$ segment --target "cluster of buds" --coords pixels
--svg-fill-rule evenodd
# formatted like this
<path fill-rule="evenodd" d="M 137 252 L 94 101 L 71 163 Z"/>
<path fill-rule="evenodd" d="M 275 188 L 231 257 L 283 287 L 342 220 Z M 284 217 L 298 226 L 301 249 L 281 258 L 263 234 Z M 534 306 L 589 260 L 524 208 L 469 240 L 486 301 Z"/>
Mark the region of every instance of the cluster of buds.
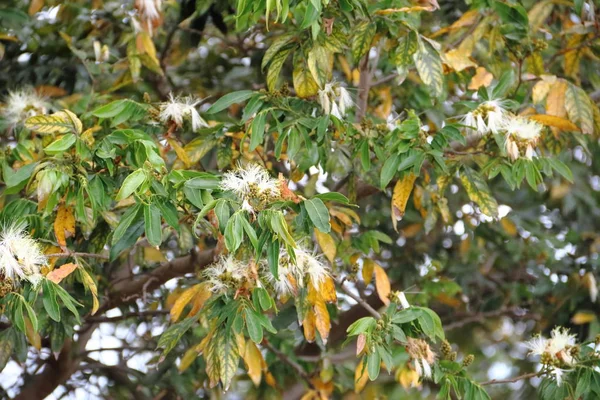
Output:
<path fill-rule="evenodd" d="M 39 283 L 42 277 L 40 270 L 42 266 L 46 265 L 47 261 L 37 241 L 33 239 L 27 234 L 24 224 L 16 224 L 4 228 L 0 236 L 0 280 L 4 283 L 10 283 L 12 286 L 20 281 L 25 280 L 31 283 L 35 286 Z"/>
<path fill-rule="evenodd" d="M 529 348 L 531 355 L 536 355 L 540 356 L 540 361 L 556 379 L 557 385 L 561 384 L 563 375 L 568 371 L 565 367 L 570 367 L 575 364 L 579 351 L 575 341 L 575 335 L 570 334 L 567 328 L 557 327 L 552 330 L 550 338 L 545 338 L 541 336 L 536 336 L 526 343 L 527 348 Z"/>
<path fill-rule="evenodd" d="M 346 113 L 346 112 L 353 104 L 352 98 L 347 90 L 342 86 L 336 83 L 330 83 L 325 84 L 323 89 L 319 90 L 318 94 L 319 102 L 325 114 L 332 115 L 341 120 Z"/>
<path fill-rule="evenodd" d="M 232 171 L 227 172 L 223 177 L 220 186 L 221 190 L 228 191 L 234 193 L 242 203 L 242 209 L 252 214 L 258 209 L 262 209 L 267 205 L 281 197 L 281 192 L 278 180 L 272 178 L 264 168 L 256 164 L 251 164 L 245 167 L 239 167 Z"/>
<path fill-rule="evenodd" d="M 409 337 L 407 340 L 406 351 L 414 362 L 414 368 L 418 375 L 423 378 L 432 378 L 432 365 L 434 364 L 436 356 L 426 341 Z"/>

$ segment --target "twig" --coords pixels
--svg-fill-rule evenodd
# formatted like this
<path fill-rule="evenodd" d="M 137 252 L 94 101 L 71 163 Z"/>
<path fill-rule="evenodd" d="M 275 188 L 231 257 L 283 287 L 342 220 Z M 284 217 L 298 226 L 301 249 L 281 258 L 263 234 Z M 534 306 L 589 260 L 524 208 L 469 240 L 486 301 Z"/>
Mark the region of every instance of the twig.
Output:
<path fill-rule="evenodd" d="M 98 316 L 94 317 L 94 316 L 86 318 L 86 322 L 109 322 L 107 323 L 122 321 L 131 318 L 136 318 L 151 317 L 163 315 L 168 314 L 170 310 L 155 310 L 151 311 L 134 312 L 125 314 L 118 316 L 112 317 Z"/>
<path fill-rule="evenodd" d="M 371 84 L 371 87 L 373 87 L 384 84 L 395 79 L 398 75 L 397 73 L 393 73 L 383 77 L 376 81 Z"/>
<path fill-rule="evenodd" d="M 283 362 L 288 365 L 295 370 L 302 379 L 306 381 L 308 385 L 312 388 L 313 386 L 312 381 L 311 383 L 310 378 L 302 366 L 301 367 L 298 363 L 291 359 L 284 353 L 272 346 L 267 340 L 263 340 L 262 345 L 272 352 Z"/>
<path fill-rule="evenodd" d="M 502 316 L 511 314 L 518 317 L 529 319 L 538 319 L 539 317 L 535 314 L 528 314 L 522 309 L 518 307 L 514 307 L 510 308 L 500 308 L 500 309 L 487 312 L 484 312 L 465 317 L 464 319 L 459 320 L 455 320 L 456 316 L 452 317 L 455 321 L 444 325 L 445 332 L 447 331 L 463 327 L 465 325 L 475 322 L 482 322 L 490 318 Z M 519 315 L 521 311 L 524 315 Z"/>
<path fill-rule="evenodd" d="M 381 319 L 381 314 L 362 299 L 361 297 L 357 296 L 348 289 L 344 284 L 344 280 L 339 280 L 338 284 L 342 291 L 354 300 L 364 308 L 374 317 L 377 319 Z"/>
<path fill-rule="evenodd" d="M 358 100 L 356 117 L 356 121 L 360 123 L 364 118 L 366 114 L 368 102 L 368 98 L 370 87 L 371 72 L 369 68 L 369 53 L 368 51 L 360 62 L 359 68 L 360 72 L 358 92 Z"/>
<path fill-rule="evenodd" d="M 522 380 L 540 376 L 544 374 L 544 371 L 534 373 L 530 373 L 511 378 L 500 380 L 495 379 L 481 383 L 478 385 L 485 386 L 495 384 L 513 383 Z"/>
<path fill-rule="evenodd" d="M 96 258 L 106 260 L 110 259 L 109 258 L 109 257 L 104 255 L 91 253 L 77 252 L 63 252 L 65 253 L 60 253 L 46 254 L 45 256 L 50 258 L 59 257 L 71 257 L 76 256 L 81 257 Z"/>

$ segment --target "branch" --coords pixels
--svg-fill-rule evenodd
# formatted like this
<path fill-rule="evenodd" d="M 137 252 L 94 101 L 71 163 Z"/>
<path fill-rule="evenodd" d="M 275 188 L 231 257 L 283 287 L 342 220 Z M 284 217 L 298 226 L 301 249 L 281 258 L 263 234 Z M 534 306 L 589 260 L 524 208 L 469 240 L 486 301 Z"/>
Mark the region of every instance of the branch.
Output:
<path fill-rule="evenodd" d="M 481 386 L 485 386 L 495 384 L 513 383 L 522 380 L 540 376 L 544 374 L 544 371 L 534 373 L 530 373 L 522 375 L 512 378 L 500 380 L 495 379 L 481 383 L 480 384 Z"/>
<path fill-rule="evenodd" d="M 361 61 L 359 66 L 360 74 L 359 78 L 358 95 L 358 100 L 356 117 L 356 121 L 360 123 L 364 118 L 366 114 L 368 103 L 368 96 L 370 89 L 371 72 L 369 68 L 369 52 L 367 52 Z"/>
<path fill-rule="evenodd" d="M 76 252 L 63 252 L 65 253 L 60 253 L 46 254 L 45 256 L 49 258 L 53 258 L 58 257 L 58 258 L 65 257 L 79 257 L 96 258 L 106 260 L 110 259 L 109 258 L 109 257 L 105 255 L 92 253 Z"/>
<path fill-rule="evenodd" d="M 295 370 L 298 375 L 311 387 L 314 387 L 308 375 L 302 366 L 301 366 L 296 362 L 290 358 L 284 353 L 272 346 L 267 340 L 263 340 L 262 345 L 272 352 L 283 362 L 288 365 Z"/>
<path fill-rule="evenodd" d="M 96 322 L 109 323 L 116 322 L 132 318 L 139 318 L 152 317 L 164 315 L 169 314 L 170 310 L 153 310 L 151 311 L 146 311 L 134 312 L 112 317 L 100 316 L 93 316 L 86 318 L 86 322 Z"/>
<path fill-rule="evenodd" d="M 344 284 L 344 280 L 340 280 L 338 283 L 339 286 L 343 292 L 354 300 L 374 317 L 377 319 L 381 319 L 381 314 L 360 297 L 351 292 Z"/>

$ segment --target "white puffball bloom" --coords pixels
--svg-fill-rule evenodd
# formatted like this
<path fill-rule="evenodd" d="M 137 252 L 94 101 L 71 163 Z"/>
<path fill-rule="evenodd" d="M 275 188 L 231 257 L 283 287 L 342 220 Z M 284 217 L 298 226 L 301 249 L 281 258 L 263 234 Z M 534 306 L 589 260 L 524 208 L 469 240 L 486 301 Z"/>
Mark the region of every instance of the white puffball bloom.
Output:
<path fill-rule="evenodd" d="M 212 292 L 217 293 L 225 292 L 241 282 L 248 277 L 249 271 L 248 265 L 236 259 L 230 254 L 226 256 L 222 256 L 213 264 L 204 270 L 202 274 L 206 280 Z"/>
<path fill-rule="evenodd" d="M 511 135 L 519 140 L 533 142 L 535 143 L 540 137 L 543 126 L 535 121 L 519 116 L 511 116 L 506 118 L 502 129 L 505 130 L 507 135 Z"/>
<path fill-rule="evenodd" d="M 555 378 L 557 386 L 561 386 L 564 374 L 569 372 L 569 370 L 562 369 L 557 367 L 551 367 L 549 371 L 551 375 Z"/>
<path fill-rule="evenodd" d="M 26 280 L 35 285 L 37 285 L 41 279 L 40 268 L 46 264 L 47 260 L 42 251 L 37 241 L 31 238 L 26 231 L 24 224 L 18 224 L 4 227 L 0 236 L 0 275 L 10 279 L 14 282 L 21 280 Z"/>
<path fill-rule="evenodd" d="M 303 271 L 303 275 L 308 275 L 309 278 L 314 287 L 317 287 L 330 275 L 329 268 L 324 262 L 321 255 L 314 255 L 310 252 L 299 248 L 300 249 L 295 249 L 296 263 Z"/>
<path fill-rule="evenodd" d="M 552 359 L 563 363 L 569 366 L 575 364 L 575 359 L 572 354 L 571 350 L 576 344 L 576 339 L 575 335 L 569 333 L 568 328 L 556 327 L 551 331 L 551 337 L 547 339 L 539 336 L 533 338 L 524 345 L 531 350 L 529 354 L 541 356 L 545 354 Z"/>
<path fill-rule="evenodd" d="M 325 84 L 324 88 L 318 91 L 318 96 L 319 102 L 325 114 L 332 115 L 341 120 L 345 115 L 348 109 L 353 106 L 353 102 L 348 90 L 336 83 L 330 82 Z"/>
<path fill-rule="evenodd" d="M 271 197 L 279 197 L 280 193 L 279 182 L 270 176 L 269 172 L 261 166 L 257 164 L 250 164 L 244 167 L 239 166 L 234 170 L 226 172 L 221 181 L 220 186 L 221 190 L 233 192 L 240 200 L 247 203 L 250 198 L 260 197 L 262 194 Z M 249 211 L 251 207 L 250 202 L 244 207 Z"/>
<path fill-rule="evenodd" d="M 536 355 L 540 356 L 545 353 L 548 345 L 548 339 L 541 336 L 535 336 L 527 342 L 526 341 L 525 345 L 530 351 L 528 352 L 532 355 Z"/>
<path fill-rule="evenodd" d="M 161 103 L 159 107 L 160 111 L 159 118 L 164 123 L 171 121 L 179 127 L 183 125 L 184 120 L 189 120 L 191 121 L 193 132 L 203 127 L 208 127 L 208 125 L 195 108 L 195 107 L 201 101 L 190 96 L 186 97 L 174 97 L 172 93 L 169 96 L 169 101 Z"/>
<path fill-rule="evenodd" d="M 296 293 L 296 289 L 290 277 L 294 275 L 291 270 L 289 265 L 279 265 L 278 270 L 278 277 L 276 278 L 271 272 L 267 263 L 263 263 L 262 269 L 263 275 L 266 279 L 272 286 L 276 293 L 281 296 L 288 296 Z"/>
<path fill-rule="evenodd" d="M 404 292 L 400 292 L 398 295 L 398 299 L 403 309 L 406 309 L 410 307 L 410 305 L 406 297 Z"/>
<path fill-rule="evenodd" d="M 506 111 L 504 107 L 504 102 L 501 100 L 490 100 L 482 103 L 480 106 L 485 111 L 485 115 L 487 120 L 487 130 L 488 130 L 495 134 L 502 128 L 506 114 Z"/>
<path fill-rule="evenodd" d="M 48 105 L 43 98 L 38 95 L 33 89 L 25 89 L 23 90 L 9 92 L 5 100 L 5 104 L 1 111 L 2 116 L 11 124 L 15 125 L 23 122 L 28 118 L 36 115 L 45 114 L 48 112 Z"/>

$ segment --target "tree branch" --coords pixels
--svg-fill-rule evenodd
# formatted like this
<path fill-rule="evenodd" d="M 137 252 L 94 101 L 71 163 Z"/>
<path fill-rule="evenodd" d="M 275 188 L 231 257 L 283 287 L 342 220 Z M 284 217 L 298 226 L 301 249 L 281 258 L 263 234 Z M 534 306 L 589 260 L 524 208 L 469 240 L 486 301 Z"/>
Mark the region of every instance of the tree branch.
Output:
<path fill-rule="evenodd" d="M 344 280 L 340 280 L 338 283 L 339 286 L 344 293 L 354 300 L 374 317 L 377 319 L 381 319 L 381 314 L 367 303 L 367 302 L 360 297 L 351 292 L 344 284 Z"/>
<path fill-rule="evenodd" d="M 534 373 L 530 373 L 522 375 L 512 378 L 500 380 L 495 379 L 481 383 L 480 384 L 481 386 L 485 386 L 495 384 L 513 383 L 522 380 L 540 376 L 544 374 L 544 371 Z"/>

